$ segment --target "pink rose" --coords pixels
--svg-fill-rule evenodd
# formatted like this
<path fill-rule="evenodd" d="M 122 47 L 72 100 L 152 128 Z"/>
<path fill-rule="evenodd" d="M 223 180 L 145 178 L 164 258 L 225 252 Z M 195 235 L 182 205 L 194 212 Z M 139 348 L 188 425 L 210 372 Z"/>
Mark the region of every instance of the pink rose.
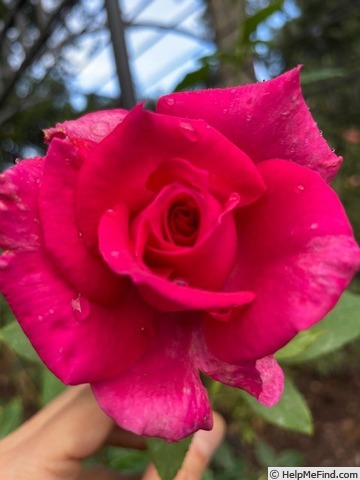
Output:
<path fill-rule="evenodd" d="M 271 356 L 299 332 L 317 322 L 334 306 L 360 263 L 360 254 L 339 199 L 327 183 L 335 176 L 341 161 L 326 144 L 309 113 L 299 88 L 299 68 L 270 81 L 242 87 L 173 94 L 160 99 L 156 113 L 145 110 L 141 104 L 129 112 L 118 110 L 98 112 L 54 127 L 45 133 L 49 147 L 45 158 L 28 159 L 2 174 L 0 181 L 0 244 L 4 251 L 0 259 L 0 287 L 25 331 L 46 365 L 66 384 L 91 383 L 99 404 L 121 426 L 135 432 L 177 441 L 200 428 L 211 429 L 212 419 L 207 393 L 199 378 L 199 371 L 223 383 L 246 390 L 267 406 L 279 400 L 283 386 L 283 372 Z"/>

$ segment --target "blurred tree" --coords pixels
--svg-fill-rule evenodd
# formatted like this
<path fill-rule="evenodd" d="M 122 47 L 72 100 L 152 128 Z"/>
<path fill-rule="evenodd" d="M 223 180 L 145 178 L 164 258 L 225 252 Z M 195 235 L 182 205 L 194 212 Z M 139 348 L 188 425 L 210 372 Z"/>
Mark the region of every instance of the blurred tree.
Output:
<path fill-rule="evenodd" d="M 99 15 L 99 11 L 91 8 L 83 2 L 75 0 L 56 0 L 44 2 L 37 0 L 0 0 L 0 159 L 0 170 L 12 164 L 17 157 L 30 156 L 41 153 L 42 137 L 41 130 L 61 121 L 65 118 L 71 118 L 91 109 L 109 107 L 114 101 L 103 97 L 92 95 L 84 101 L 81 110 L 74 110 L 72 99 L 74 91 L 71 87 L 71 75 L 77 66 L 69 53 L 69 47 L 78 45 L 82 40 L 82 36 L 90 33 L 94 34 L 106 28 L 106 17 Z M 83 53 L 92 57 L 94 52 Z"/>
<path fill-rule="evenodd" d="M 340 3 L 336 0 L 297 0 L 292 9 L 298 9 L 298 16 L 273 33 L 273 47 L 267 55 L 267 62 L 270 72 L 274 76 L 298 64 L 304 64 L 302 80 L 304 92 L 312 112 L 329 143 L 346 159 L 334 185 L 341 197 L 356 231 L 356 235 L 360 240 L 360 165 L 359 161 L 360 151 L 360 91 L 358 78 L 360 73 L 360 0 L 344 0 Z"/>

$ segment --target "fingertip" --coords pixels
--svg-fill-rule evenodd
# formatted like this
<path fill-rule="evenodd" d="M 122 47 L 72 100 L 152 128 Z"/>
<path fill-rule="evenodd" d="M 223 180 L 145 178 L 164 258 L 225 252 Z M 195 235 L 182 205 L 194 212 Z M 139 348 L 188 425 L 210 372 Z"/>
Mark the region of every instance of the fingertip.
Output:
<path fill-rule="evenodd" d="M 203 430 L 200 430 L 195 433 L 188 452 L 185 458 L 183 465 L 176 476 L 174 480 L 200 480 L 206 468 L 215 452 L 224 438 L 226 430 L 226 425 L 225 421 L 221 415 L 215 412 L 213 412 L 214 424 L 212 430 L 207 431 Z M 150 464 L 143 475 L 142 480 L 161 480 L 154 465 Z"/>

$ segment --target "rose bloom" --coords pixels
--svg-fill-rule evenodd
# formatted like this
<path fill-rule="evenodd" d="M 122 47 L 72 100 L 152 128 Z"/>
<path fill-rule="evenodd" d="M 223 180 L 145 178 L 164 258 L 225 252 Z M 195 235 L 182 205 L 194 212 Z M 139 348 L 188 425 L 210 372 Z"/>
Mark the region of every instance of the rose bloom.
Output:
<path fill-rule="evenodd" d="M 0 179 L 0 286 L 21 325 L 45 364 L 66 384 L 90 383 L 101 407 L 122 427 L 137 433 L 176 441 L 199 429 L 211 429 L 212 417 L 209 400 L 199 372 L 223 383 L 245 390 L 269 407 L 279 399 L 283 388 L 283 373 L 272 355 L 298 333 L 319 321 L 335 305 L 360 263 L 360 254 L 339 198 L 328 185 L 342 162 L 326 144 L 310 114 L 300 91 L 298 67 L 273 80 L 243 87 L 171 94 L 160 99 L 155 114 L 138 104 L 132 111 L 112 110 L 89 114 L 47 130 L 44 134 L 49 147 L 45 157 L 26 160 L 5 172 Z"/>

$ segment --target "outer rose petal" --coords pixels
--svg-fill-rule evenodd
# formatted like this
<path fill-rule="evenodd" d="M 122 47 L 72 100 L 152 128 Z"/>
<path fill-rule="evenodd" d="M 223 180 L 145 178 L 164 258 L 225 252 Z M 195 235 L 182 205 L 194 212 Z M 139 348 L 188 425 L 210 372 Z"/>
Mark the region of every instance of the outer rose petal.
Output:
<path fill-rule="evenodd" d="M 206 390 L 201 382 L 197 369 L 194 364 L 195 359 L 191 352 L 192 327 L 183 319 L 178 321 L 175 314 L 173 318 L 166 316 L 156 322 L 156 329 L 150 345 L 143 357 L 125 373 L 116 379 L 92 385 L 93 390 L 100 405 L 108 415 L 112 417 L 118 425 L 126 429 L 139 434 L 164 438 L 169 441 L 177 441 L 200 429 L 208 430 L 212 428 L 212 415 L 209 401 Z"/>
<path fill-rule="evenodd" d="M 127 369 L 142 353 L 146 347 L 151 330 L 153 310 L 138 297 L 134 291 L 129 291 L 122 301 L 105 308 L 91 302 L 65 283 L 63 278 L 53 266 L 42 244 L 42 235 L 37 208 L 38 182 L 41 178 L 43 165 L 42 159 L 24 161 L 4 174 L 0 182 L 0 196 L 2 208 L 0 219 L 0 232 L 7 232 L 0 235 L 0 246 L 7 250 L 0 257 L 0 289 L 12 307 L 23 329 L 46 364 L 64 383 L 73 384 L 96 381 L 114 376 Z"/>
<path fill-rule="evenodd" d="M 158 103 L 157 112 L 182 117 L 201 118 L 225 135 L 250 157 L 255 163 L 272 158 L 281 158 L 293 161 L 318 172 L 328 182 L 334 178 L 342 162 L 342 158 L 335 155 L 322 137 L 320 132 L 315 123 L 302 96 L 300 84 L 300 66 L 272 80 L 260 83 L 233 88 L 221 89 L 213 89 L 172 94 L 161 98 Z"/>
<path fill-rule="evenodd" d="M 69 137 L 75 139 L 85 139 L 93 142 L 98 143 L 113 130 L 124 119 L 128 112 L 122 109 L 115 109 L 113 110 L 107 110 L 99 111 L 87 114 L 75 120 L 67 121 L 63 123 L 59 123 L 54 127 L 45 130 L 45 142 L 50 143 L 53 138 L 62 138 Z"/>
<path fill-rule="evenodd" d="M 232 192 L 238 192 L 240 196 L 240 203 L 244 205 L 253 202 L 262 195 L 265 189 L 262 179 L 252 161 L 223 136 L 200 120 L 184 120 L 180 118 L 155 114 L 143 109 L 140 104 L 132 110 L 123 122 L 92 151 L 80 172 L 79 178 L 77 204 L 77 215 L 84 238 L 90 244 L 94 241 L 100 219 L 104 211 L 121 203 L 125 204 L 132 215 L 140 211 L 153 199 L 154 195 L 147 187 L 147 183 L 152 173 L 156 172 L 162 163 L 178 158 L 186 160 L 195 166 L 209 172 L 210 183 L 228 195 Z"/>
<path fill-rule="evenodd" d="M 151 305 L 162 312 L 167 311 L 172 312 L 190 310 L 214 310 L 242 306 L 253 301 L 254 295 L 251 291 L 223 292 L 216 292 L 187 287 L 160 277 L 139 262 L 129 239 L 128 228 L 128 213 L 125 207 L 120 206 L 115 210 L 109 210 L 103 216 L 99 228 L 99 247 L 103 257 L 113 271 L 120 275 L 130 277 L 137 286 L 143 298 Z"/>
<path fill-rule="evenodd" d="M 233 321 L 225 323 L 216 322 L 209 318 L 204 322 L 205 336 L 211 351 L 219 358 L 230 363 L 254 360 L 273 353 L 283 346 L 300 330 L 306 329 L 324 317 L 328 311 L 334 307 L 341 294 L 360 265 L 360 252 L 340 201 L 331 188 L 326 185 L 319 175 L 303 167 L 281 160 L 270 160 L 260 164 L 259 168 L 268 187 L 268 191 L 256 205 L 247 207 L 238 215 L 239 241 L 237 263 L 224 288 L 227 292 L 247 287 L 256 293 L 256 300 L 245 309 L 240 311 Z"/>
<path fill-rule="evenodd" d="M 231 364 L 223 362 L 211 354 L 208 349 L 200 332 L 198 332 L 194 349 L 193 354 L 199 369 L 209 377 L 226 385 L 242 389 L 258 399 L 259 402 L 270 407 L 277 403 L 281 396 L 284 386 L 284 375 L 282 370 L 275 359 L 270 356 L 251 362 L 239 364 Z"/>
<path fill-rule="evenodd" d="M 43 231 L 45 245 L 56 265 L 76 291 L 89 298 L 102 303 L 113 303 L 120 299 L 124 291 L 128 286 L 126 279 L 122 279 L 115 275 L 106 265 L 98 252 L 89 251 L 83 240 L 75 215 L 75 196 L 78 176 L 82 161 L 77 147 L 68 140 L 61 140 L 55 137 L 51 143 L 45 159 L 43 178 L 41 185 L 39 201 L 41 223 Z"/>

